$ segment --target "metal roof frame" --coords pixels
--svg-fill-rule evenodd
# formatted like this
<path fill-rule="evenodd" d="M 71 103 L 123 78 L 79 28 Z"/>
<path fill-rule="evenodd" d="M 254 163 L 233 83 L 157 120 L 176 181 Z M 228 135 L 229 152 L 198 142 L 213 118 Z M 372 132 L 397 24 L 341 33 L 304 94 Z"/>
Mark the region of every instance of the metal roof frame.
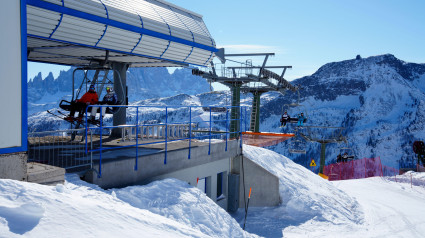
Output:
<path fill-rule="evenodd" d="M 200 15 L 161 0 L 26 0 L 27 6 L 28 60 L 30 61 L 70 65 L 80 65 L 101 64 L 107 62 L 121 62 L 130 64 L 130 67 L 163 67 L 192 65 L 203 66 L 208 65 L 217 51 L 213 40 Z"/>

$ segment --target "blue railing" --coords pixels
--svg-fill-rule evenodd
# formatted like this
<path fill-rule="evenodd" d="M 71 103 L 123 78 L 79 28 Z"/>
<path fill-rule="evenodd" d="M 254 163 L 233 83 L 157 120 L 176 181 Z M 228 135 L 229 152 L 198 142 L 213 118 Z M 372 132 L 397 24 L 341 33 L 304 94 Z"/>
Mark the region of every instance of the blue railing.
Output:
<path fill-rule="evenodd" d="M 248 120 L 246 107 L 226 106 L 222 107 L 216 106 L 149 106 L 127 105 L 123 106 L 95 105 L 86 108 L 85 120 L 86 154 L 98 154 L 99 162 L 98 178 L 102 176 L 102 156 L 103 152 L 128 148 L 135 148 L 135 163 L 134 170 L 138 170 L 139 146 L 164 143 L 164 164 L 167 163 L 168 142 L 188 140 L 188 159 L 191 159 L 192 139 L 203 140 L 208 139 L 208 155 L 211 155 L 211 147 L 212 139 L 221 139 L 225 141 L 225 151 L 227 151 L 228 140 L 232 137 L 240 138 L 240 147 L 242 147 L 242 132 L 247 130 L 247 120 Z M 92 107 L 100 107 L 100 116 L 96 116 L 96 119 L 103 117 L 101 108 L 106 107 L 113 108 L 113 110 L 120 110 L 120 108 L 127 108 L 126 124 L 113 126 L 111 121 L 112 117 L 108 116 L 101 120 L 99 126 L 91 126 L 87 123 L 90 117 L 87 112 L 91 111 Z M 120 128 L 122 137 L 125 140 L 128 135 L 130 144 L 119 146 L 108 146 L 103 143 L 103 134 L 104 130 L 118 130 L 115 128 Z M 99 143 L 96 149 L 91 135 L 89 139 L 89 133 L 99 135 Z M 231 115 L 239 115 L 239 118 L 232 119 L 229 114 L 233 110 L 237 110 Z M 231 131 L 230 126 L 232 123 L 238 127 Z M 149 140 L 149 136 L 156 137 L 157 140 Z M 134 141 L 131 137 L 135 131 Z M 147 142 L 143 137 L 146 136 Z M 152 134 L 149 133 L 152 128 Z"/>

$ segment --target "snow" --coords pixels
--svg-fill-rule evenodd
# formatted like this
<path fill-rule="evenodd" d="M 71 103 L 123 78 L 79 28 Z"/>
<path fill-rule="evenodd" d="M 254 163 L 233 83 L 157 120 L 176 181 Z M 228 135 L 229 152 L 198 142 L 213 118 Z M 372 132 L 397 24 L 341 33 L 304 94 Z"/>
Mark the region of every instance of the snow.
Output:
<path fill-rule="evenodd" d="M 234 220 L 222 209 L 209 199 L 201 191 L 175 179 L 168 179 L 145 186 L 136 186 L 106 191 L 82 181 L 75 175 L 67 175 L 65 185 L 48 186 L 3 179 L 0 183 L 0 237 L 44 237 L 77 237 L 82 235 L 86 237 L 224 237 L 234 234 L 239 237 L 256 237 L 244 232 Z"/>
<path fill-rule="evenodd" d="M 118 198 L 141 209 L 145 209 L 157 214 L 175 221 L 189 226 L 206 234 L 216 237 L 244 237 L 245 235 L 237 222 L 228 214 L 211 200 L 200 190 L 180 181 L 169 179 L 152 183 L 146 186 L 135 186 L 122 189 L 115 189 L 113 190 Z"/>
<path fill-rule="evenodd" d="M 259 236 L 270 237 L 422 237 L 425 232 L 425 174 L 410 172 L 403 176 L 397 176 L 398 183 L 392 178 L 373 178 L 330 182 L 321 178 L 288 158 L 267 149 L 244 146 L 244 155 L 277 176 L 280 182 L 279 189 L 282 202 L 278 207 L 249 207 L 246 225 L 246 232 L 242 230 L 245 209 L 240 209 L 231 216 L 198 189 L 176 179 L 167 179 L 140 186 L 134 186 L 105 190 L 80 180 L 75 174 L 67 174 L 65 185 L 48 186 L 4 179 L 0 179 L 0 237 L 167 237 L 255 237 Z M 423 186 L 410 185 L 410 175 L 415 182 Z"/>
<path fill-rule="evenodd" d="M 331 182 L 322 179 L 315 174 L 285 157 L 269 150 L 245 145 L 243 149 L 246 156 L 279 178 L 280 182 L 279 192 L 281 196 L 282 202 L 279 207 L 268 209 L 255 209 L 249 214 L 250 218 L 247 222 L 247 231 L 253 232 L 252 227 L 257 230 L 255 233 L 263 235 L 267 237 L 285 234 L 285 228 L 305 223 L 311 221 L 316 221 L 327 222 L 331 224 L 345 225 L 361 223 L 363 214 L 357 201 L 342 191 L 334 187 Z M 268 220 L 274 224 L 273 228 L 263 226 L 265 219 Z M 265 218 L 263 214 L 268 214 Z"/>
<path fill-rule="evenodd" d="M 335 182 L 335 186 L 348 193 L 349 195 L 354 196 L 366 212 L 365 215 L 365 221 L 362 225 L 363 228 L 352 232 L 351 237 L 367 236 L 367 234 L 375 234 L 375 236 L 388 237 L 422 237 L 425 232 L 425 219 L 423 218 L 425 213 L 424 200 L 425 192 L 423 188 L 417 187 L 411 188 L 409 184 L 390 182 L 378 177 L 374 178 L 366 179 L 360 183 L 354 180 Z"/>
<path fill-rule="evenodd" d="M 326 181 L 285 157 L 265 149 L 244 146 L 244 154 L 270 172 L 278 176 L 280 181 L 280 191 L 283 202 L 278 208 L 254 208 L 249 211 L 249 218 L 247 222 L 247 231 L 269 237 L 397 237 L 422 237 L 425 232 L 425 198 L 425 187 L 411 186 L 410 184 L 392 182 L 390 178 L 375 178 L 330 182 Z M 413 180 L 420 180 L 425 186 L 425 175 L 421 173 L 409 173 L 405 176 L 413 175 Z"/>

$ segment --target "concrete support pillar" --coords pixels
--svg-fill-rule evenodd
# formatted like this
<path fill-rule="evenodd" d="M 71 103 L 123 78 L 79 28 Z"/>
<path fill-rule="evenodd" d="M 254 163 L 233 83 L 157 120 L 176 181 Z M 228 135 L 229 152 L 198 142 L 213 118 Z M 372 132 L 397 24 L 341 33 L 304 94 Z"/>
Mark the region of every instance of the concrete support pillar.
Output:
<path fill-rule="evenodd" d="M 210 178 L 211 178 L 211 186 L 210 195 L 211 201 L 212 199 L 215 203 L 217 200 L 217 195 L 216 197 L 217 189 L 217 174 L 215 173 L 213 174 L 212 174 Z"/>
<path fill-rule="evenodd" d="M 118 98 L 124 100 L 127 98 L 126 91 L 126 73 L 129 66 L 128 64 L 120 63 L 114 63 L 112 64 L 112 68 L 114 71 L 114 88 Z M 118 112 L 113 115 L 113 125 L 115 126 L 122 125 L 126 124 L 126 108 L 121 108 Z M 116 138 L 120 137 L 122 133 L 122 128 L 114 128 L 111 133 L 111 137 Z"/>
<path fill-rule="evenodd" d="M 239 131 L 240 127 L 240 120 L 239 122 L 240 116 L 240 99 L 241 83 L 236 83 L 231 86 L 232 93 L 232 100 L 231 117 L 230 128 L 230 138 L 237 138 L 239 135 L 236 133 L 231 133 L 234 132 Z"/>
<path fill-rule="evenodd" d="M 326 143 L 321 143 L 321 149 L 320 164 L 319 173 L 322 173 L 323 175 L 323 171 L 325 164 L 325 155 L 326 147 Z"/>
<path fill-rule="evenodd" d="M 4 154 L 0 155 L 0 179 L 10 179 L 22 181 L 26 181 L 27 179 L 27 163 L 28 155 L 24 153 L 13 153 L 11 154 Z"/>
<path fill-rule="evenodd" d="M 239 156 L 236 156 L 232 158 L 231 157 L 230 166 L 230 173 L 235 174 L 240 174 L 241 170 L 241 160 L 243 156 L 241 155 L 237 155 Z"/>

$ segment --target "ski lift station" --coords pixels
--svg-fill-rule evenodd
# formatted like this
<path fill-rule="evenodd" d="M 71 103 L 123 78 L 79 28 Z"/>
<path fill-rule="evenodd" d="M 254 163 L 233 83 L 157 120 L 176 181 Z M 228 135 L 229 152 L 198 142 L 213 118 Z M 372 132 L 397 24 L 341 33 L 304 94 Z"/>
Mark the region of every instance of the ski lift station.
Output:
<path fill-rule="evenodd" d="M 278 178 L 243 156 L 243 132 L 250 131 L 259 132 L 259 94 L 271 90 L 282 91 L 295 88 L 283 79 L 284 72 L 289 66 L 277 66 L 285 70 L 280 76 L 266 69 L 267 54 L 263 54 L 266 58 L 258 73 L 252 73 L 253 65 L 249 66 L 245 77 L 237 77 L 235 68 L 231 69 L 233 76 L 221 77 L 214 73 L 195 72 L 210 80 L 229 85 L 232 91 L 232 105 L 220 108 L 207 105 L 201 107 L 173 105 L 160 106 L 144 105 L 129 105 L 126 101 L 127 95 L 126 72 L 129 67 L 211 67 L 214 56 L 224 60 L 235 55 L 225 55 L 223 50 L 218 49 L 201 15 L 162 0 L 9 0 L 1 2 L 0 19 L 3 23 L 0 27 L 2 34 L 0 48 L 0 100 L 2 104 L 2 116 L 0 120 L 0 177 L 45 184 L 53 184 L 64 181 L 64 172 L 77 173 L 85 180 L 105 188 L 142 184 L 165 178 L 177 178 L 199 188 L 226 210 L 232 211 L 245 206 L 244 200 L 248 195 L 248 188 L 252 187 L 251 206 L 275 206 L 280 202 Z M 106 83 L 112 84 L 121 103 L 117 105 L 108 105 L 112 114 L 102 115 L 102 109 L 93 115 L 99 118 L 106 117 L 98 123 L 90 123 L 88 115 L 93 106 L 88 106 L 84 117 L 78 121 L 69 121 L 70 128 L 58 131 L 28 131 L 27 66 L 28 61 L 72 66 L 85 75 L 85 84 L 76 85 L 70 92 L 78 89 L 85 93 L 86 87 L 95 85 L 100 95 Z M 250 122 L 245 108 L 240 106 L 240 90 L 253 93 L 255 98 Z M 66 117 L 65 113 L 59 110 L 50 112 L 52 117 Z M 278 140 L 282 141 L 294 135 L 278 135 Z M 266 87 L 254 87 L 249 85 L 256 82 L 263 83 Z"/>

